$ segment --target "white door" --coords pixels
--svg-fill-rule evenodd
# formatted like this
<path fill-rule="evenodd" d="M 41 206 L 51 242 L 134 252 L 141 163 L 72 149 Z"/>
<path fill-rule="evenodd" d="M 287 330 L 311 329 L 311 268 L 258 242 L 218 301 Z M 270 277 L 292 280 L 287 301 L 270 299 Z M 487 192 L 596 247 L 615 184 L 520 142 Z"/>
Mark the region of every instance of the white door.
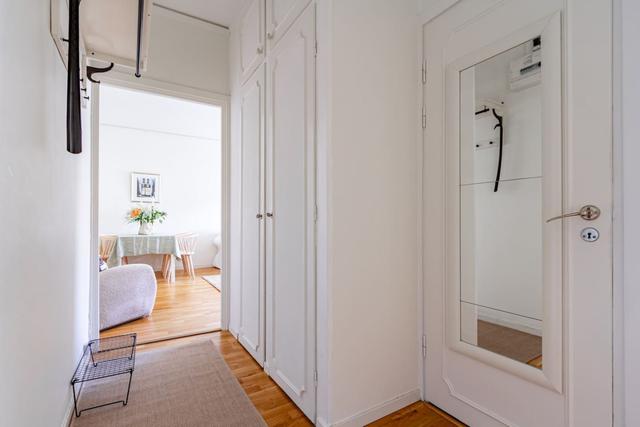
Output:
<path fill-rule="evenodd" d="M 612 300 L 611 217 L 612 213 L 611 2 L 606 0 L 505 0 L 463 0 L 424 26 L 426 81 L 424 88 L 426 127 L 424 135 L 424 324 L 426 339 L 425 398 L 471 426 L 606 426 L 612 424 Z"/>
<path fill-rule="evenodd" d="M 266 371 L 311 420 L 315 415 L 315 388 L 314 381 L 315 359 L 315 102 L 315 7 L 311 4 L 280 42 L 268 58 L 267 159 L 266 239 L 267 245 L 267 354 Z"/>
<path fill-rule="evenodd" d="M 264 66 L 259 68 L 241 89 L 241 105 L 240 109 L 241 129 L 242 176 L 241 205 L 241 260 L 239 341 L 258 362 L 263 366 L 265 354 L 265 337 L 264 332 L 265 322 L 264 239 L 264 140 L 265 72 Z"/>

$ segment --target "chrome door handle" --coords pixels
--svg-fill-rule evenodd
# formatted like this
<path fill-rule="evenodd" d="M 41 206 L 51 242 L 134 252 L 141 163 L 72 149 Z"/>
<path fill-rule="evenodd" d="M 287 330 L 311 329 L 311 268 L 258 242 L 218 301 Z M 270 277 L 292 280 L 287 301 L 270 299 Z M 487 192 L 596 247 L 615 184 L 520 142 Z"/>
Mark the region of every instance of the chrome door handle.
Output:
<path fill-rule="evenodd" d="M 578 211 L 553 217 L 545 221 L 548 223 L 555 220 L 562 219 L 570 217 L 580 216 L 584 220 L 591 221 L 596 219 L 600 217 L 601 212 L 600 208 L 594 205 L 585 205 Z"/>

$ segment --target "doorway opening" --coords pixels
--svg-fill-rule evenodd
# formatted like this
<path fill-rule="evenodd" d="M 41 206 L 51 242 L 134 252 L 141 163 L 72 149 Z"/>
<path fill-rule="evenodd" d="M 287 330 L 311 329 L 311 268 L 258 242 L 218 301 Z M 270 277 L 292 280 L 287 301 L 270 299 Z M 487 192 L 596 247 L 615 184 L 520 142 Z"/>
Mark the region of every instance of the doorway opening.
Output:
<path fill-rule="evenodd" d="M 137 332 L 139 344 L 219 331 L 222 325 L 223 188 L 223 107 L 165 95 L 103 83 L 99 89 L 97 130 L 98 142 L 94 156 L 97 161 L 97 223 L 100 269 L 98 284 L 100 338 Z"/>

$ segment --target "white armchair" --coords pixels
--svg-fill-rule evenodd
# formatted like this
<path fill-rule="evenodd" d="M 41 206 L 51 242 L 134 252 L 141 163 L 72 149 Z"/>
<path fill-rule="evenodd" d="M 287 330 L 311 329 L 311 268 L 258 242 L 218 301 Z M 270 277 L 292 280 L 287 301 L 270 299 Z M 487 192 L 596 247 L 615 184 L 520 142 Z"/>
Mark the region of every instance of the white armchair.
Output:
<path fill-rule="evenodd" d="M 112 268 L 100 273 L 100 330 L 105 329 L 133 320 L 150 315 L 154 307 L 157 289 L 157 283 L 153 269 L 147 264 L 132 264 Z"/>

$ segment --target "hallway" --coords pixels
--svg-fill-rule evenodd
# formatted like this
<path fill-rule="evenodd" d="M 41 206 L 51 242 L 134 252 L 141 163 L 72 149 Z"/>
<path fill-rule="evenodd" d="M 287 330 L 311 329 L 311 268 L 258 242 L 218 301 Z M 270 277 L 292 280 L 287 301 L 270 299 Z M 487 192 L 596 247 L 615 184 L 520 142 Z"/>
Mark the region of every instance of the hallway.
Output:
<path fill-rule="evenodd" d="M 277 427 L 294 426 L 309 426 L 313 425 L 279 387 L 271 379 L 230 333 L 222 331 L 208 334 L 171 340 L 139 346 L 138 352 L 151 351 L 155 349 L 181 345 L 206 340 L 212 340 L 227 364 L 252 402 L 264 419 L 268 426 Z M 369 425 L 373 427 L 448 427 L 465 426 L 443 412 L 426 402 L 416 402 Z"/>

